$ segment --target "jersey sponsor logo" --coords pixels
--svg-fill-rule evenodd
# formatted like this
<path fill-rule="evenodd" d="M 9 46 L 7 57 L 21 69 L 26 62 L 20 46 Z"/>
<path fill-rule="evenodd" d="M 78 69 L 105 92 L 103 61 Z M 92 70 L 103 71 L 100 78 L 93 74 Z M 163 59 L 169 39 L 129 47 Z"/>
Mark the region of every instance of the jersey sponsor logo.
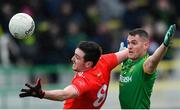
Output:
<path fill-rule="evenodd" d="M 132 82 L 132 76 L 124 76 L 120 75 L 120 80 L 119 78 L 120 82 L 127 83 Z"/>

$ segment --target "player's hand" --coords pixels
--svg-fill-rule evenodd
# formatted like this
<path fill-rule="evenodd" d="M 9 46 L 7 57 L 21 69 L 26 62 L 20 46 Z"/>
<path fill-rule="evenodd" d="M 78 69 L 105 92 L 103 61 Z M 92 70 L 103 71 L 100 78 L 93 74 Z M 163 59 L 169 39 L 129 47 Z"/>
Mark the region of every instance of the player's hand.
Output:
<path fill-rule="evenodd" d="M 121 42 L 120 45 L 119 51 L 125 50 L 127 48 L 124 46 L 124 42 Z"/>
<path fill-rule="evenodd" d="M 171 25 L 165 35 L 163 43 L 166 47 L 168 47 L 174 34 L 175 34 L 176 29 L 176 25 L 174 24 L 172 25 Z"/>
<path fill-rule="evenodd" d="M 21 89 L 21 93 L 19 94 L 20 98 L 27 97 L 32 97 L 30 96 L 34 97 L 43 98 L 45 94 L 45 93 L 41 88 L 41 80 L 39 79 L 35 82 L 37 83 L 33 86 L 31 86 L 31 85 L 26 83 L 25 86 L 29 87 L 27 88 L 29 89 Z"/>

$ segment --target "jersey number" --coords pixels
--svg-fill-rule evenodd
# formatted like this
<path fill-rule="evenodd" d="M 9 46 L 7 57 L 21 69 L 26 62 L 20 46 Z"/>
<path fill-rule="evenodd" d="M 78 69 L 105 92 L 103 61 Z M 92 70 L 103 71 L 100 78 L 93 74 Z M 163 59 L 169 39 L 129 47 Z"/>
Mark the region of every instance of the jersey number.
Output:
<path fill-rule="evenodd" d="M 97 99 L 94 101 L 93 106 L 96 107 L 98 107 L 101 103 L 102 105 L 102 103 L 105 99 L 106 96 L 107 86 L 105 83 L 99 90 L 97 94 Z"/>

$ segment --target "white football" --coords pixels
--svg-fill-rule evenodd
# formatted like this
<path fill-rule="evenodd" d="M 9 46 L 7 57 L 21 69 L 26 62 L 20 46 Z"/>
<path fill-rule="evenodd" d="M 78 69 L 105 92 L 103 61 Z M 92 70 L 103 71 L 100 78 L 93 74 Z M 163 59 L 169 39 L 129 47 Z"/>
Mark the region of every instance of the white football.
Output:
<path fill-rule="evenodd" d="M 15 38 L 22 39 L 28 36 L 31 36 L 33 33 L 35 28 L 35 24 L 34 21 L 31 16 L 25 13 L 19 13 L 15 14 L 10 20 L 9 23 L 9 30 L 10 32 Z"/>

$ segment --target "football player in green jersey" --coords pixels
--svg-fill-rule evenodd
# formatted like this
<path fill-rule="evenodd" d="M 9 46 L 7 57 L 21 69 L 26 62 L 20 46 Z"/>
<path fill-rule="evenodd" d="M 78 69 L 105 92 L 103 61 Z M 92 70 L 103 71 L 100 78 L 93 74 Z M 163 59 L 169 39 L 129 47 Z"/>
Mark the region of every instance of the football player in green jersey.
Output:
<path fill-rule="evenodd" d="M 149 109 L 150 107 L 150 98 L 155 79 L 156 79 L 156 69 L 158 64 L 163 57 L 165 53 L 166 53 L 170 43 L 171 39 L 173 36 L 175 32 L 176 28 L 175 24 L 171 25 L 165 35 L 163 43 L 162 43 L 150 57 L 147 53 L 147 52 L 149 45 L 149 40 L 147 32 L 142 29 L 136 29 L 129 32 L 127 40 L 128 42 L 128 47 L 127 47 L 129 52 L 128 55 L 128 59 L 126 59 L 123 63 L 121 72 L 120 77 L 119 90 L 120 88 L 119 98 L 120 104 L 122 109 Z"/>

